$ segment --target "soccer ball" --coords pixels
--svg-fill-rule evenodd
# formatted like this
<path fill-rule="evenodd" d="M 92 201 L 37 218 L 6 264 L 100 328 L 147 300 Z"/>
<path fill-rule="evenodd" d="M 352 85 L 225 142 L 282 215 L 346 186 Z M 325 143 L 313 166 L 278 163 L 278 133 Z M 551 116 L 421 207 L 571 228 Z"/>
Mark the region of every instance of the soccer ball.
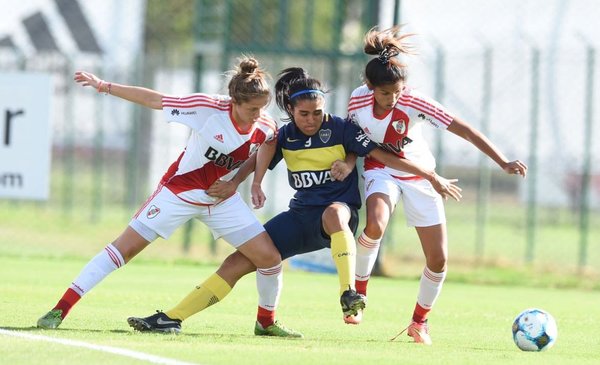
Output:
<path fill-rule="evenodd" d="M 548 349 L 554 345 L 557 337 L 557 326 L 553 317 L 546 311 L 539 309 L 532 308 L 524 310 L 515 319 L 512 326 L 513 339 L 516 345 L 523 351 L 543 351 Z"/>

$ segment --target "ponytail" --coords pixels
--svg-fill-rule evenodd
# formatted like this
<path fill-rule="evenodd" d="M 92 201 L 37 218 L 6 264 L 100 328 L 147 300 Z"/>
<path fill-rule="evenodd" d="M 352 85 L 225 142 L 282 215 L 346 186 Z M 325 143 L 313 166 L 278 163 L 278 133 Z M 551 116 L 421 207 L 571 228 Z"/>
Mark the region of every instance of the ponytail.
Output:
<path fill-rule="evenodd" d="M 406 79 L 407 75 L 407 66 L 399 60 L 397 56 L 401 54 L 413 54 L 413 48 L 410 44 L 404 43 L 404 39 L 414 35 L 413 33 L 400 34 L 400 26 L 396 26 L 379 32 L 375 27 L 367 32 L 364 39 L 364 53 L 371 55 L 376 55 L 377 57 L 368 62 L 365 69 L 365 78 L 372 86 L 379 86 L 387 84 L 393 84 Z"/>

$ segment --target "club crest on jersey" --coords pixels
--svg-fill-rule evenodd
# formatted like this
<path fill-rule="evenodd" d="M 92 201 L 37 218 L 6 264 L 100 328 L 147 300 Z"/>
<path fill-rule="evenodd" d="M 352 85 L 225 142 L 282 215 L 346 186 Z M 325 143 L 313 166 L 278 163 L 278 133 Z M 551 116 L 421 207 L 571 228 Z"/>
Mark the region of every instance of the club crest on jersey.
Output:
<path fill-rule="evenodd" d="M 392 126 L 396 132 L 402 135 L 403 134 L 406 132 L 406 125 L 405 121 L 401 120 L 391 122 Z"/>
<path fill-rule="evenodd" d="M 249 154 L 249 156 L 253 154 L 259 149 L 260 145 L 260 143 L 251 143 L 250 146 L 248 156 Z"/>
<path fill-rule="evenodd" d="M 157 216 L 160 212 L 161 211 L 160 208 L 159 208 L 154 205 L 152 205 L 148 210 L 146 215 L 148 219 L 151 219 Z"/>
<path fill-rule="evenodd" d="M 326 143 L 329 141 L 332 134 L 332 131 L 329 129 L 324 129 L 319 131 L 319 137 L 322 142 L 322 143 Z"/>

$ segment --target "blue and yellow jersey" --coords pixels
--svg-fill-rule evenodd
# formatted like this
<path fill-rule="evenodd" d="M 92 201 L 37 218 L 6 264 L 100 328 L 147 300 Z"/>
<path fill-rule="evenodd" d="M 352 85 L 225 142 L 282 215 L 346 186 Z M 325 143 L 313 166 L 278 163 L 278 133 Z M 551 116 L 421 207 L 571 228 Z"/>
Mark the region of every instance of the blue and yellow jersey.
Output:
<path fill-rule="evenodd" d="M 321 127 L 315 135 L 309 137 L 303 134 L 292 121 L 280 129 L 278 135 L 276 153 L 270 165 L 271 170 L 283 158 L 287 164 L 289 185 L 297 191 L 290 203 L 290 208 L 309 206 L 326 206 L 334 202 L 343 202 L 360 209 L 361 201 L 358 186 L 358 176 L 356 167 L 344 181 L 332 181 L 330 170 L 333 163 L 338 159 L 343 161 L 349 152 L 353 152 L 360 156 L 365 156 L 376 147 L 359 127 L 339 117 L 325 113 Z"/>

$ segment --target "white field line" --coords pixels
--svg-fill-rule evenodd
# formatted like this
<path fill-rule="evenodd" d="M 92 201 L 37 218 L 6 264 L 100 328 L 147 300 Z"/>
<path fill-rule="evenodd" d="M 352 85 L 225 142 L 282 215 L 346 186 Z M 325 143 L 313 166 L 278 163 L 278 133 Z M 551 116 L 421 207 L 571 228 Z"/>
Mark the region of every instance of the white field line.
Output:
<path fill-rule="evenodd" d="M 41 335 L 37 335 L 10 330 L 7 330 L 0 328 L 0 335 L 3 335 L 22 338 L 30 340 L 57 343 L 68 346 L 79 347 L 102 352 L 110 353 L 123 356 L 145 361 L 155 364 L 176 365 L 198 365 L 191 363 L 152 355 L 141 352 L 115 347 L 101 345 L 97 345 L 80 341 L 67 339 L 55 338 Z"/>

